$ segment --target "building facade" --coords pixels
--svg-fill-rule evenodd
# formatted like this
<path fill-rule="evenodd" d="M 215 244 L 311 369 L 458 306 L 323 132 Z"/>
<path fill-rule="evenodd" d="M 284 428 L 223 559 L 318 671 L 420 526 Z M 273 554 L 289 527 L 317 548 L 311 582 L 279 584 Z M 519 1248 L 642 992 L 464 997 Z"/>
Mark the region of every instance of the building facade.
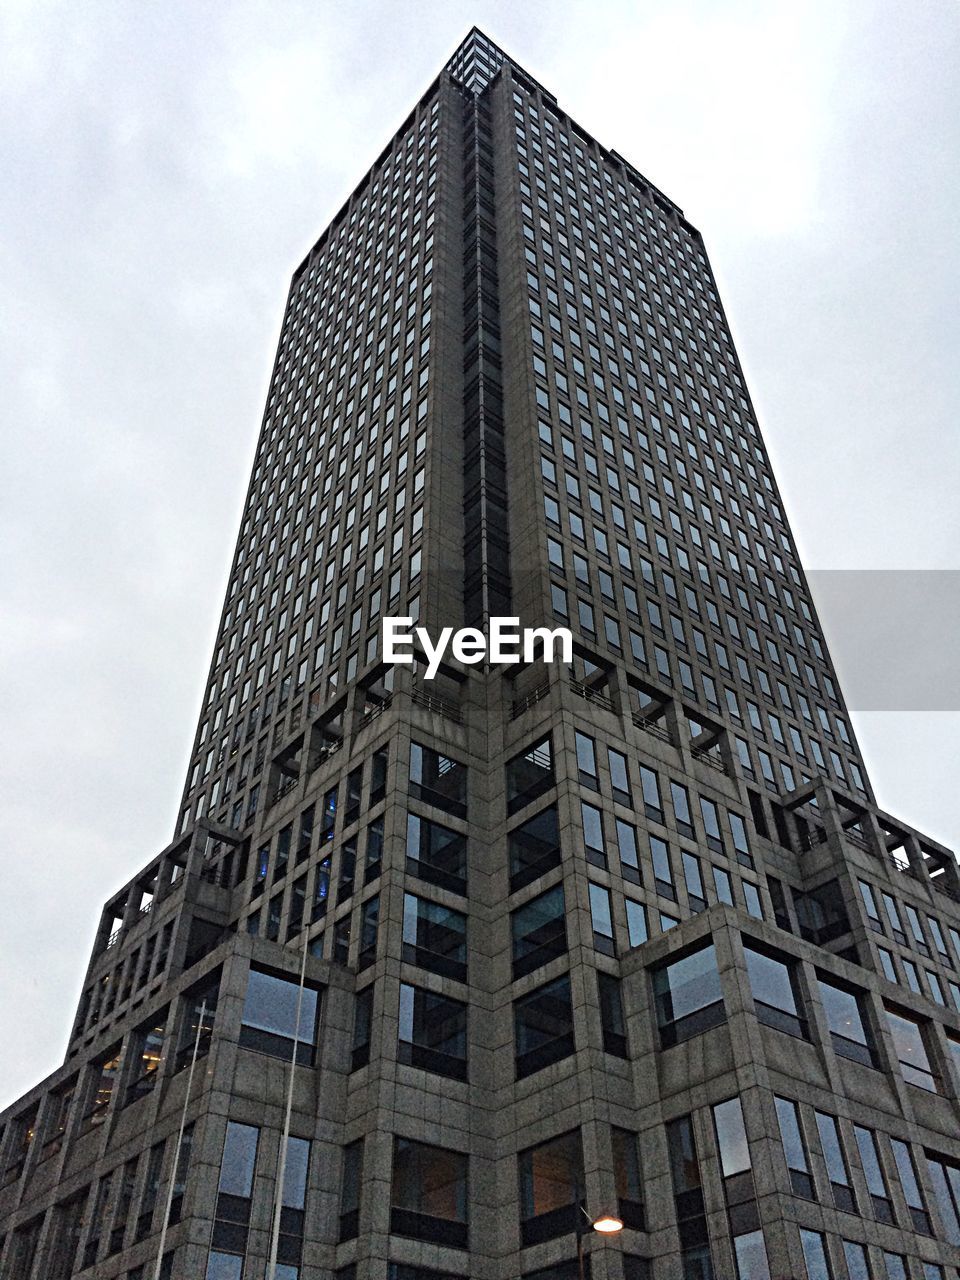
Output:
<path fill-rule="evenodd" d="M 876 808 L 699 235 L 667 197 L 570 119 L 554 97 L 475 28 L 419 102 L 294 275 L 175 839 L 106 904 L 63 1066 L 0 1116 L 0 1274 L 7 1280 L 262 1280 L 573 1280 L 957 1279 L 960 1244 L 960 881 L 953 853 Z M 383 663 L 382 617 L 409 616 L 432 634 L 505 616 L 574 632 L 574 663 L 426 668 Z M 591 1228 L 603 1212 L 623 1223 L 615 1236 Z"/>

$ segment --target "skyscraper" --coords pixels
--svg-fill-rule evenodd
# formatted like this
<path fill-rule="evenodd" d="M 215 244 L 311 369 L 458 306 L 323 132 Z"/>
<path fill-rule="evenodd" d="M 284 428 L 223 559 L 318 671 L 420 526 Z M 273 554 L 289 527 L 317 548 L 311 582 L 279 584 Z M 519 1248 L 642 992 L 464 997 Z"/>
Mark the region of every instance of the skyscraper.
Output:
<path fill-rule="evenodd" d="M 396 1280 L 784 1276 L 956 1280 L 960 1224 L 960 882 L 952 853 L 875 807 L 699 235 L 668 198 L 574 123 L 550 93 L 474 29 L 295 272 L 175 838 L 106 905 L 63 1067 L 3 1113 L 0 1143 L 0 1274 L 13 1280 L 107 1278 Z M 504 616 L 574 632 L 573 664 L 468 665 L 447 659 L 437 676 L 383 661 L 381 619 L 403 616 L 434 634 Z"/>

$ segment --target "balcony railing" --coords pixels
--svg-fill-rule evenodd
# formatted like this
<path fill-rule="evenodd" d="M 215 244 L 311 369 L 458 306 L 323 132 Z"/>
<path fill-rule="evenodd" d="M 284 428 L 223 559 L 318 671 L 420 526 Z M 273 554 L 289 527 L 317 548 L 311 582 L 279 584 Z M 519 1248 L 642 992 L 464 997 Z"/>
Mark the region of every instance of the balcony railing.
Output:
<path fill-rule="evenodd" d="M 462 723 L 462 715 L 459 707 L 449 701 L 419 689 L 414 689 L 411 693 L 411 698 L 414 703 L 434 712 L 451 721 L 458 724 Z"/>

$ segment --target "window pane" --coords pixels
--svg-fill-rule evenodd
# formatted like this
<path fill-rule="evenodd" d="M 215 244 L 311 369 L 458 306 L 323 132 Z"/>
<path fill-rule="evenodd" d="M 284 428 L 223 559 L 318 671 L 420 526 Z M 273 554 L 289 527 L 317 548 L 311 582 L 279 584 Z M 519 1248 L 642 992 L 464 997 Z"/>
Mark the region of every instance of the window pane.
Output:
<path fill-rule="evenodd" d="M 740 1098 L 735 1097 L 713 1107 L 713 1113 L 723 1177 L 730 1177 L 751 1168 L 750 1152 L 745 1131 Z"/>
<path fill-rule="evenodd" d="M 280 1056 L 289 1055 L 292 1039 L 299 1034 L 300 1048 L 297 1061 L 311 1061 L 316 1032 L 317 991 L 304 986 L 301 999 L 299 985 L 295 980 L 276 977 L 250 969 L 242 1019 L 241 1044 Z M 298 997 L 300 1001 L 299 1026 L 297 1020 Z"/>
<path fill-rule="evenodd" d="M 823 1236 L 817 1232 L 801 1229 L 800 1236 L 806 1271 L 808 1280 L 832 1280 L 831 1274 L 826 1254 Z"/>
<path fill-rule="evenodd" d="M 229 1120 L 227 1127 L 218 1189 L 222 1193 L 247 1198 L 251 1195 L 260 1129 Z"/>
<path fill-rule="evenodd" d="M 937 1086 L 930 1065 L 923 1039 L 920 1024 L 912 1019 L 887 1008 L 886 1015 L 903 1076 L 906 1081 L 931 1092 L 937 1092 Z"/>
<path fill-rule="evenodd" d="M 734 1237 L 733 1243 L 738 1275 L 738 1280 L 771 1280 L 762 1231 L 758 1230 Z"/>
<path fill-rule="evenodd" d="M 654 971 L 653 980 L 659 1027 L 665 1044 L 673 1043 L 717 1024 L 723 1017 L 722 989 L 716 963 L 715 949 L 712 943 Z"/>

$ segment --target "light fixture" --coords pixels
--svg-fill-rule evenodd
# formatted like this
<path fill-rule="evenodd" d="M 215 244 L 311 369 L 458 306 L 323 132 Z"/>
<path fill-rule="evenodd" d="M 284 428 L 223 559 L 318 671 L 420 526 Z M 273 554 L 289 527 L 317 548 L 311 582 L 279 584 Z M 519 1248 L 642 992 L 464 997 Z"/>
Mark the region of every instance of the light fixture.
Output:
<path fill-rule="evenodd" d="M 604 1234 L 615 1234 L 622 1230 L 624 1225 L 622 1220 L 614 1215 L 610 1214 L 603 1214 L 591 1222 L 592 1226 L 595 1231 Z"/>

